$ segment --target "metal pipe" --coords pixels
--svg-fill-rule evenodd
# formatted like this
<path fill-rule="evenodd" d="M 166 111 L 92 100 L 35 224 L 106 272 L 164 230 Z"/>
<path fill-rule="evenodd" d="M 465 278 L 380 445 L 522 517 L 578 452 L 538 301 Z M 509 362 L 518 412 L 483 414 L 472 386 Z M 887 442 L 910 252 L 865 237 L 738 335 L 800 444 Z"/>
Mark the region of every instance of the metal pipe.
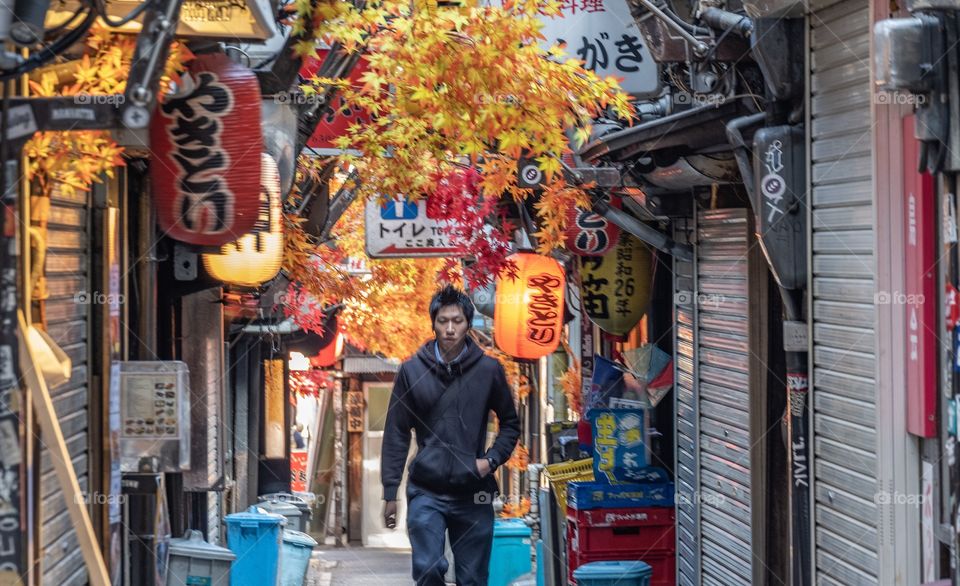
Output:
<path fill-rule="evenodd" d="M 702 12 L 700 19 L 712 27 L 724 31 L 732 32 L 744 38 L 749 38 L 753 32 L 753 22 L 749 17 L 716 8 L 708 8 Z"/>
<path fill-rule="evenodd" d="M 534 543 L 540 538 L 539 529 L 540 520 L 539 503 L 540 475 L 543 468 L 543 464 L 529 464 L 527 468 L 529 487 L 530 509 L 525 521 L 527 525 L 531 527 L 532 533 L 532 540 Z M 543 560 L 537 560 L 537 563 L 543 563 Z"/>
<path fill-rule="evenodd" d="M 709 50 L 709 46 L 695 37 L 676 22 L 660 8 L 650 0 L 636 0 L 641 4 L 659 19 L 665 23 L 694 47 L 694 51 L 697 56 L 704 56 Z"/>
<path fill-rule="evenodd" d="M 679 259 L 688 261 L 693 259 L 693 246 L 679 243 L 661 232 L 641 222 L 637 219 L 623 211 L 611 207 L 604 201 L 596 201 L 593 206 L 593 211 L 603 216 L 616 225 L 652 246 Z"/>
<path fill-rule="evenodd" d="M 755 197 L 753 166 L 750 158 L 752 150 L 746 143 L 743 137 L 743 129 L 765 122 L 766 114 L 762 112 L 731 120 L 726 126 L 728 141 L 734 148 L 734 155 L 737 161 L 743 182 L 755 213 L 759 211 L 758 202 Z"/>

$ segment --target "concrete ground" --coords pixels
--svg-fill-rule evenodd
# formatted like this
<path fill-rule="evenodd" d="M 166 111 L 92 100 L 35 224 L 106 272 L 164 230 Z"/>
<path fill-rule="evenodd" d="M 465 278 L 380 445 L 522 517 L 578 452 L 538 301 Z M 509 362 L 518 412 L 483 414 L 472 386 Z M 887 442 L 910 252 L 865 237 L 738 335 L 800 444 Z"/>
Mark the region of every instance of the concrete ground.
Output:
<path fill-rule="evenodd" d="M 315 549 L 304 586 L 399 586 L 412 585 L 410 554 L 409 550 L 366 548 L 360 546 L 336 548 L 329 546 L 322 546 Z"/>

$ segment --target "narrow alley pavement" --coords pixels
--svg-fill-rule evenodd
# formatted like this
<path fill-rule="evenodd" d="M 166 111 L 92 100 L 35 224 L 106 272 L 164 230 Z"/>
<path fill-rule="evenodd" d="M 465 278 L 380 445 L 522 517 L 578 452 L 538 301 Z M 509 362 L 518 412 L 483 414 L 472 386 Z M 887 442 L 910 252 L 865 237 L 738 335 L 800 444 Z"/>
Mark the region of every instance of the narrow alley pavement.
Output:
<path fill-rule="evenodd" d="M 303 586 L 398 586 L 412 584 L 409 550 L 351 547 L 341 548 L 325 547 L 314 551 L 311 561 L 309 573 Z"/>

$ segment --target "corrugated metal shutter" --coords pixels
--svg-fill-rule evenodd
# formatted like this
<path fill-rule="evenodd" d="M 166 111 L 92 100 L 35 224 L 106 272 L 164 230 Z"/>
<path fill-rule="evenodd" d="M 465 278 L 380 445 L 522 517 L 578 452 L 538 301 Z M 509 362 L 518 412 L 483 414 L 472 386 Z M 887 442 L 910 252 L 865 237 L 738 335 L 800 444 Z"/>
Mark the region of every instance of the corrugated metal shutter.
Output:
<path fill-rule="evenodd" d="M 675 412 L 677 417 L 676 436 L 676 484 L 679 497 L 677 501 L 677 536 L 678 572 L 677 585 L 682 586 L 698 586 L 700 582 L 700 521 L 699 500 L 696 496 L 699 491 L 699 450 L 697 440 L 700 436 L 699 419 L 697 405 L 698 397 L 696 381 L 697 362 L 695 358 L 697 352 L 695 327 L 696 319 L 696 292 L 695 262 L 675 259 L 673 263 L 675 311 Z M 674 229 L 674 239 L 678 242 L 691 242 L 695 240 L 691 225 L 676 223 Z"/>
<path fill-rule="evenodd" d="M 53 401 L 67 446 L 77 473 L 81 489 L 87 494 L 89 461 L 88 362 L 88 313 L 91 307 L 89 294 L 85 304 L 78 293 L 90 292 L 88 270 L 88 220 L 87 195 L 81 192 L 73 197 L 53 190 L 47 233 L 46 272 L 49 296 L 46 302 L 46 316 L 49 336 L 71 357 L 73 369 L 70 380 L 50 389 Z M 62 490 L 56 478 L 49 451 L 41 442 L 41 549 L 42 584 L 53 586 L 66 586 L 86 584 L 87 576 L 76 534 L 69 519 Z"/>
<path fill-rule="evenodd" d="M 699 442 L 700 484 L 698 493 L 700 516 L 702 581 L 704 585 L 732 586 L 751 584 L 753 559 L 752 546 L 750 494 L 751 487 L 750 462 L 751 441 L 749 392 L 750 346 L 749 336 L 748 269 L 749 220 L 746 209 L 699 211 L 697 227 L 697 310 L 696 314 L 697 396 L 699 411 Z"/>
<path fill-rule="evenodd" d="M 870 71 L 870 16 L 868 0 L 846 0 L 842 2 L 812 2 L 810 18 L 811 67 L 810 96 L 812 180 L 813 360 L 812 392 L 813 408 L 815 559 L 817 584 L 843 585 L 878 584 L 877 461 L 874 329 L 875 316 L 874 297 L 872 146 Z"/>

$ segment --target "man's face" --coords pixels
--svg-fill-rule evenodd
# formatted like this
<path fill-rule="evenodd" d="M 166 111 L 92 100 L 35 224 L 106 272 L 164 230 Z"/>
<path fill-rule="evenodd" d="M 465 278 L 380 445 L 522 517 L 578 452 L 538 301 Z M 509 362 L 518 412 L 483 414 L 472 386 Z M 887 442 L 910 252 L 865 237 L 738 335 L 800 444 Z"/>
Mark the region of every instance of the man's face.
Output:
<path fill-rule="evenodd" d="M 469 326 L 463 312 L 462 308 L 458 305 L 449 305 L 441 307 L 437 315 L 433 325 L 435 334 L 441 351 L 445 353 L 455 349 L 460 348 L 465 339 Z"/>

